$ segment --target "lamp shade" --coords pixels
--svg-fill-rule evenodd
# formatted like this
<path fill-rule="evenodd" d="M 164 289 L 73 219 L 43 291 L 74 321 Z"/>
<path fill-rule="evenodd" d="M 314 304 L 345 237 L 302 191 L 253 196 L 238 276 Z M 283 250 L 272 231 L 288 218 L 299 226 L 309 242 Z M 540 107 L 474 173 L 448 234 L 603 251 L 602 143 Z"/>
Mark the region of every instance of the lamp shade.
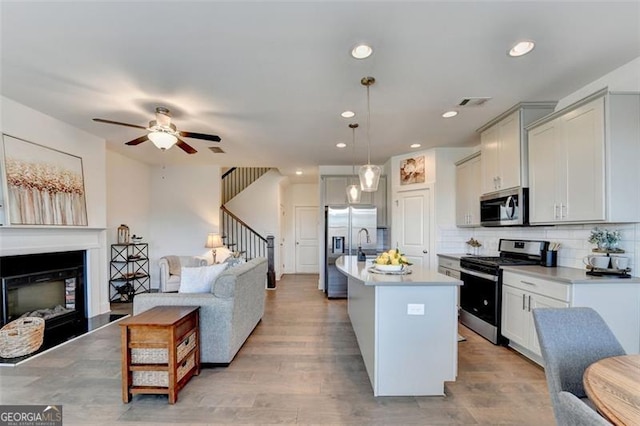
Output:
<path fill-rule="evenodd" d="M 149 133 L 148 138 L 153 142 L 155 146 L 162 150 L 165 150 L 170 148 L 177 142 L 177 138 L 173 135 L 169 133 L 160 131 L 156 131 Z"/>
<path fill-rule="evenodd" d="M 220 235 L 215 233 L 209 233 L 206 241 L 205 248 L 215 248 L 224 246 Z"/>
<path fill-rule="evenodd" d="M 355 204 L 360 203 L 361 197 L 361 193 L 359 185 L 351 184 L 346 187 L 346 192 L 348 199 L 348 203 L 351 204 Z"/>
<path fill-rule="evenodd" d="M 380 177 L 381 173 L 381 168 L 376 165 L 367 164 L 360 167 L 359 171 L 360 187 L 363 192 L 373 192 L 377 191 Z"/>

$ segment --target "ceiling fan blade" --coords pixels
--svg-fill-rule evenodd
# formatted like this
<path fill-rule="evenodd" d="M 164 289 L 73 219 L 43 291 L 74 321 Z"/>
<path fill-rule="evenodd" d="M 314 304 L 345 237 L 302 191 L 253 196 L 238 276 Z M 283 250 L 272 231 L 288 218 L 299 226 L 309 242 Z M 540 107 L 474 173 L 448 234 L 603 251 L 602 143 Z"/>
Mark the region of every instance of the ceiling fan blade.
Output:
<path fill-rule="evenodd" d="M 184 151 L 189 154 L 194 154 L 198 151 L 192 147 L 185 142 L 178 138 L 177 141 L 176 145 Z"/>
<path fill-rule="evenodd" d="M 148 136 L 146 135 L 145 135 L 125 143 L 127 145 L 134 146 L 142 143 L 148 140 Z"/>
<path fill-rule="evenodd" d="M 184 131 L 180 131 L 179 134 L 183 137 L 206 140 L 216 142 L 220 142 L 221 138 L 217 135 L 213 135 L 198 133 Z"/>
<path fill-rule="evenodd" d="M 97 118 L 93 118 L 93 121 L 102 123 L 119 125 L 124 126 L 142 129 L 147 129 L 146 127 L 132 124 L 125 123 L 109 120 Z"/>

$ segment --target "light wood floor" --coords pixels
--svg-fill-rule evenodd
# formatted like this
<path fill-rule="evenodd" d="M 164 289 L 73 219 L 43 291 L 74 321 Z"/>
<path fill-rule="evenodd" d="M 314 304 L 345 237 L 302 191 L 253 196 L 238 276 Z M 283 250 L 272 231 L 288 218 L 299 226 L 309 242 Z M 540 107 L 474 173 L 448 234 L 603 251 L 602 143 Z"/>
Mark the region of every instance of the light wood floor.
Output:
<path fill-rule="evenodd" d="M 479 425 L 554 425 L 553 418 L 543 370 L 507 348 L 495 346 L 463 327 L 459 330 L 468 340 L 459 344 L 459 373 L 457 382 L 447 383 L 445 397 L 374 397 L 346 311 L 346 302 L 342 300 L 327 300 L 317 288 L 317 275 L 288 275 L 278 282 L 277 290 L 268 292 L 267 313 L 229 367 L 208 369 L 192 379 L 182 391 L 177 404 L 168 406 L 166 396 L 138 395 L 128 405 L 121 402 L 119 326 L 111 325 L 16 367 L 0 368 L 0 404 L 63 404 L 64 425 L 253 424 L 294 423 L 298 424 Z"/>

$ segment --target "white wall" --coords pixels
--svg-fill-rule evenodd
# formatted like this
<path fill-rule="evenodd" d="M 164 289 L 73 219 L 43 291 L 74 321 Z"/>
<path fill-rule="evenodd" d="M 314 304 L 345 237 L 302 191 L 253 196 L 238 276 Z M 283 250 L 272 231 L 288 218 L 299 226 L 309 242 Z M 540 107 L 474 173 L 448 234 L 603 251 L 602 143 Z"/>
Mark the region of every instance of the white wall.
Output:
<path fill-rule="evenodd" d="M 393 206 L 399 192 L 403 191 L 429 188 L 431 194 L 429 218 L 430 232 L 429 252 L 431 253 L 431 265 L 437 265 L 436 256 L 438 252 L 443 252 L 443 243 L 446 238 L 441 230 L 455 227 L 455 163 L 478 149 L 476 148 L 435 148 L 392 157 L 390 160 L 391 190 L 389 197 Z M 400 163 L 403 159 L 420 156 L 425 155 L 425 183 L 404 186 L 400 185 Z M 396 241 L 400 238 L 396 235 L 397 226 L 392 226 L 391 241 Z M 392 206 L 390 213 L 395 210 Z M 395 224 L 392 217 L 391 223 Z"/>
<path fill-rule="evenodd" d="M 207 256 L 211 262 L 211 250 L 204 247 L 208 233 L 219 232 L 220 182 L 220 166 L 168 166 L 166 167 L 152 167 L 150 179 L 150 212 L 148 230 L 148 235 L 142 235 L 149 244 L 150 268 L 152 287 L 157 288 L 159 272 L 158 261 L 160 257 L 167 255 L 190 255 Z M 146 189 L 140 187 L 141 192 Z"/>
<path fill-rule="evenodd" d="M 87 250 L 87 315 L 93 316 L 109 311 L 106 238 L 104 229 L 106 225 L 106 180 L 105 141 L 97 137 L 5 97 L 0 97 L 1 118 L 0 129 L 3 133 L 67 153 L 77 156 L 82 158 L 88 221 L 88 227 L 17 226 L 0 228 L 0 256 L 8 255 L 50 252 L 65 250 Z"/>
<path fill-rule="evenodd" d="M 117 243 L 117 228 L 122 224 L 129 226 L 131 235 L 135 235 L 144 237 L 143 242 L 149 242 L 150 234 L 151 192 L 151 167 L 144 163 L 131 159 L 111 150 L 106 150 L 107 198 L 107 244 Z"/>
<path fill-rule="evenodd" d="M 270 170 L 233 198 L 233 199 L 226 203 L 227 208 L 262 236 L 274 235 L 276 245 L 276 249 L 274 254 L 275 272 L 277 278 L 281 277 L 282 271 L 279 251 L 276 244 L 281 240 L 280 209 L 282 202 L 280 184 L 284 178 L 277 170 Z"/>
<path fill-rule="evenodd" d="M 640 92 L 640 56 L 626 64 L 609 73 L 560 100 L 556 106 L 556 111 L 566 107 L 606 87 L 611 91 L 631 91 Z"/>

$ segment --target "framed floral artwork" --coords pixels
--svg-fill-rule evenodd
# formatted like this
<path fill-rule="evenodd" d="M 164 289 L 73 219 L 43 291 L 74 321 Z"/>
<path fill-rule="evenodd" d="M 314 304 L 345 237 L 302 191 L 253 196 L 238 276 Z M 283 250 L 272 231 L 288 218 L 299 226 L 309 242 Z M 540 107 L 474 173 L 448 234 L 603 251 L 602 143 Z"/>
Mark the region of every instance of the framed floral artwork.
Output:
<path fill-rule="evenodd" d="M 42 225 L 87 226 L 87 216 L 82 161 L 82 158 L 8 135 L 3 135 L 4 153 L 4 170 L 7 193 L 9 220 L 11 225 Z"/>
<path fill-rule="evenodd" d="M 400 185 L 407 185 L 425 183 L 425 156 L 419 156 L 417 157 L 407 158 L 400 161 Z"/>

